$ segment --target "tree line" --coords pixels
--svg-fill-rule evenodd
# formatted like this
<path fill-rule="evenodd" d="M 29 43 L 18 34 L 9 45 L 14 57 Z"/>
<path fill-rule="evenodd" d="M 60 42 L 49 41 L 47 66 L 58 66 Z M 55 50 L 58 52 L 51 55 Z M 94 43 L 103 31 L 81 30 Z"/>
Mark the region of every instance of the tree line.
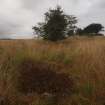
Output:
<path fill-rule="evenodd" d="M 78 35 L 83 36 L 83 35 L 87 36 L 85 35 L 92 36 L 101 35 L 101 36 L 103 35 L 98 33 L 101 31 L 103 31 L 104 26 L 103 28 L 102 24 L 98 23 L 93 23 L 89 25 L 83 29 L 80 28 L 75 25 L 79 22 L 78 21 L 77 17 L 76 17 L 72 15 L 68 15 L 64 13 L 63 9 L 59 6 L 58 6 L 54 9 L 49 9 L 48 12 L 47 12 L 44 14 L 45 18 L 44 22 L 41 22 L 36 25 L 38 26 L 35 26 L 32 28 L 37 36 L 40 37 L 41 37 L 45 40 L 57 41 L 60 40 L 65 39 L 71 36 Z"/>

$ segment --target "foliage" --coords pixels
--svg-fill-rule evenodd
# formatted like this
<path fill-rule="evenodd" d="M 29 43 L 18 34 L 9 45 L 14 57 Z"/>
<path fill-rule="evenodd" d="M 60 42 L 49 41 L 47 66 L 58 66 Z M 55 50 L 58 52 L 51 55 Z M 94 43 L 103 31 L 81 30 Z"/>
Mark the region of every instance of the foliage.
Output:
<path fill-rule="evenodd" d="M 85 27 L 83 32 L 86 34 L 92 34 L 97 35 L 101 30 L 102 32 L 103 26 L 100 24 L 95 23 L 88 25 L 86 28 Z"/>
<path fill-rule="evenodd" d="M 69 30 L 67 34 L 69 36 L 73 36 L 74 34 L 74 30 Z"/>
<path fill-rule="evenodd" d="M 68 16 L 69 24 L 67 28 L 67 35 L 69 36 L 73 36 L 75 33 L 76 28 L 77 30 L 76 22 L 77 24 L 77 18 L 71 15 L 72 16 Z"/>
<path fill-rule="evenodd" d="M 76 33 L 77 35 L 82 36 L 83 34 L 83 30 L 81 28 L 77 28 Z"/>
<path fill-rule="evenodd" d="M 37 35 L 43 37 L 43 39 L 48 40 L 55 41 L 64 39 L 67 37 L 66 33 L 67 35 L 68 31 L 73 30 L 74 32 L 75 25 L 73 25 L 77 23 L 77 21 L 76 17 L 75 17 L 71 15 L 66 15 L 63 10 L 62 10 L 60 6 L 56 6 L 58 7 L 54 9 L 51 9 L 47 12 L 45 14 L 45 22 L 41 23 L 38 23 L 38 26 L 34 26 L 33 29 Z"/>

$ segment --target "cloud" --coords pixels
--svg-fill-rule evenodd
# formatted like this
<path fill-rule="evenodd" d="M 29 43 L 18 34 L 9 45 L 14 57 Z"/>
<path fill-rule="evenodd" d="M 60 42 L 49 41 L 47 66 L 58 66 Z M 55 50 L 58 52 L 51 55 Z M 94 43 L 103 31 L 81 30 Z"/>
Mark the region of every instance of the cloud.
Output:
<path fill-rule="evenodd" d="M 105 5 L 105 1 L 103 0 L 99 1 L 101 0 L 95 0 L 92 2 L 91 3 L 90 9 L 89 7 L 87 13 L 85 13 L 82 15 L 81 15 L 79 19 L 80 19 L 79 25 L 82 27 L 83 27 L 91 23 L 100 23 L 105 26 L 105 20 L 104 22 L 105 18 L 104 20 L 105 14 L 104 15 L 105 10 L 105 6 L 102 5 Z"/>
<path fill-rule="evenodd" d="M 0 6 L 0 36 L 11 36 L 9 37 L 14 36 L 21 37 L 22 35 L 25 36 L 25 34 L 30 34 L 30 36 L 32 32 L 31 31 L 32 24 L 33 22 L 33 13 L 30 11 L 23 8 L 22 7 L 22 3 L 18 0 L 5 0 L 0 2 L 3 3 Z"/>
<path fill-rule="evenodd" d="M 25 38 L 33 37 L 32 32 L 32 26 L 36 24 L 38 22 L 43 21 L 43 15 L 50 7 L 53 8 L 58 4 L 61 5 L 64 10 L 67 14 L 72 14 L 77 16 L 79 21 L 78 26 L 83 27 L 84 27 L 89 24 L 93 22 L 97 22 L 101 23 L 105 26 L 104 18 L 105 16 L 104 11 L 105 13 L 105 1 L 103 0 L 0 0 L 0 37 Z"/>

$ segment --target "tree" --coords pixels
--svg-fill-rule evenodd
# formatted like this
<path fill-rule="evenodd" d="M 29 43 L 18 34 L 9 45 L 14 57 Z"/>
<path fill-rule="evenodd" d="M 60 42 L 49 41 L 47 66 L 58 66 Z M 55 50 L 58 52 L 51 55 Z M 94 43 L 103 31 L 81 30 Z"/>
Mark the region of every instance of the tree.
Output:
<path fill-rule="evenodd" d="M 69 23 L 67 29 L 68 30 L 67 33 L 68 36 L 73 36 L 74 35 L 77 28 L 76 24 L 77 22 L 77 18 L 75 16 L 71 15 L 69 16 L 68 17 Z"/>
<path fill-rule="evenodd" d="M 38 26 L 34 26 L 33 28 L 35 32 L 37 35 L 42 37 L 43 39 L 48 40 L 55 41 L 65 39 L 67 37 L 66 33 L 67 35 L 68 28 L 74 24 L 74 21 L 76 21 L 76 17 L 69 15 L 71 16 L 64 14 L 64 13 L 60 6 L 56 6 L 58 7 L 54 9 L 50 9 L 49 11 L 45 13 L 45 22 L 41 23 L 38 23 Z"/>
<path fill-rule="evenodd" d="M 86 34 L 92 34 L 96 35 L 99 34 L 100 30 L 101 32 L 104 27 L 100 24 L 94 23 L 89 25 L 85 28 L 84 27 L 84 31 L 82 31 Z"/>
<path fill-rule="evenodd" d="M 81 28 L 77 28 L 76 33 L 77 35 L 82 36 L 83 34 L 83 30 Z"/>
<path fill-rule="evenodd" d="M 74 30 L 69 30 L 67 34 L 69 36 L 73 36 L 74 34 Z"/>

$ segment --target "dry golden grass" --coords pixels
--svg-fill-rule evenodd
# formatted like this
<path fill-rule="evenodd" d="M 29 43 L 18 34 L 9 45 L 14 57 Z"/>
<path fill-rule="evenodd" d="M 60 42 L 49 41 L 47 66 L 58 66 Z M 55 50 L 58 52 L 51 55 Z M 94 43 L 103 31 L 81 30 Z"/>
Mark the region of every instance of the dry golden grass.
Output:
<path fill-rule="evenodd" d="M 12 85 L 12 80 L 15 78 L 17 70 L 14 71 L 14 68 L 20 63 L 22 59 L 27 58 L 31 58 L 36 60 L 37 61 L 42 61 L 54 66 L 58 67 L 58 72 L 62 72 L 67 73 L 71 75 L 75 82 L 76 87 L 75 91 L 69 100 L 70 100 L 71 105 L 104 105 L 105 103 L 105 37 L 84 37 L 78 38 L 80 37 L 75 37 L 66 40 L 54 43 L 50 42 L 46 42 L 41 40 L 1 40 L 0 43 L 0 92 L 0 96 L 4 95 L 5 96 L 9 94 L 9 95 L 15 92 L 15 88 L 14 82 Z"/>

